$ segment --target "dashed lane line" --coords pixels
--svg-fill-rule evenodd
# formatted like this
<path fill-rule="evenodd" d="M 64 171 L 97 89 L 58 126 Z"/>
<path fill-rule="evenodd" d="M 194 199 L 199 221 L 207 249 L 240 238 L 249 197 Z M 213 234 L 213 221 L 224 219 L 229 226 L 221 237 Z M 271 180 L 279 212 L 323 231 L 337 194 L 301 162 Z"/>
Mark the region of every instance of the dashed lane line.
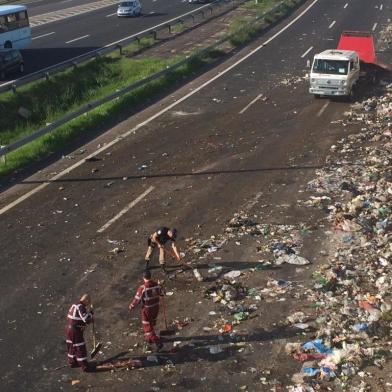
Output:
<path fill-rule="evenodd" d="M 97 233 L 101 233 L 111 226 L 111 225 L 119 219 L 125 214 L 132 208 L 142 200 L 150 193 L 156 188 L 154 186 L 150 186 L 148 189 L 135 199 L 126 206 L 116 215 L 100 228 L 97 231 Z"/>
<path fill-rule="evenodd" d="M 329 26 L 328 28 L 330 29 L 335 25 L 336 21 L 333 21 Z"/>
<path fill-rule="evenodd" d="M 304 58 L 312 49 L 313 51 L 313 46 L 312 46 L 300 56 L 302 57 L 300 58 Z"/>
<path fill-rule="evenodd" d="M 45 37 L 55 34 L 55 32 L 51 32 L 49 33 L 37 36 L 32 38 L 32 40 L 34 40 Z"/>
<path fill-rule="evenodd" d="M 348 7 L 348 3 L 346 3 L 343 8 L 346 9 Z"/>
<path fill-rule="evenodd" d="M 260 94 L 254 99 L 239 112 L 239 114 L 242 114 L 248 109 L 255 103 L 264 95 L 262 94 Z"/>
<path fill-rule="evenodd" d="M 381 4 L 379 8 L 381 12 L 383 9 L 383 4 Z"/>
<path fill-rule="evenodd" d="M 86 38 L 90 37 L 90 35 L 85 35 L 80 37 L 64 42 L 67 44 L 75 42 Z"/>
<path fill-rule="evenodd" d="M 111 17 L 117 15 L 117 12 L 114 13 L 106 15 L 106 17 Z"/>
<path fill-rule="evenodd" d="M 328 106 L 330 102 L 331 101 L 327 101 L 321 108 L 318 112 L 316 116 L 319 117 L 322 115 Z"/>
<path fill-rule="evenodd" d="M 377 21 L 376 24 L 375 22 L 372 28 L 372 31 L 375 31 L 378 25 Z"/>
<path fill-rule="evenodd" d="M 198 87 L 161 110 L 142 122 L 122 134 L 87 156 L 54 176 L 50 179 L 45 181 L 41 184 L 7 205 L 0 209 L 0 215 L 1 215 L 18 205 L 51 184 L 51 183 L 60 179 L 80 166 L 87 160 L 94 157 L 110 148 L 114 145 L 123 140 L 143 127 L 189 98 L 229 72 L 243 62 L 252 56 L 279 36 L 306 14 L 319 0 L 313 0 L 306 8 L 286 25 L 272 36 L 247 54 L 229 66 L 225 69 L 221 71 Z"/>

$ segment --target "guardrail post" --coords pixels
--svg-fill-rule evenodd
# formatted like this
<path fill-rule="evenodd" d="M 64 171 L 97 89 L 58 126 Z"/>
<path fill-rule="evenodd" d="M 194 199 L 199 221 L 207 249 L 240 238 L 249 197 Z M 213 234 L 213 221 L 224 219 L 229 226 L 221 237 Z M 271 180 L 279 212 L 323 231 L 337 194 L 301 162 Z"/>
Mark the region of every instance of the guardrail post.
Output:
<path fill-rule="evenodd" d="M 154 30 L 153 29 L 152 34 L 154 41 L 158 40 L 157 39 L 157 32 L 158 31 Z"/>
<path fill-rule="evenodd" d="M 169 33 L 170 35 L 172 32 L 170 23 L 168 27 Z"/>
<path fill-rule="evenodd" d="M 49 81 L 50 77 L 50 76 L 49 72 L 45 72 L 44 76 L 45 76 L 46 81 Z"/>
<path fill-rule="evenodd" d="M 118 44 L 116 45 L 119 50 L 121 57 L 123 54 L 123 50 L 122 45 Z"/>
<path fill-rule="evenodd" d="M 140 41 L 141 41 L 140 37 L 136 36 L 138 37 L 135 37 L 135 38 L 137 42 L 138 46 L 140 46 Z"/>
<path fill-rule="evenodd" d="M 191 15 L 192 20 L 192 24 L 196 23 L 195 22 L 195 16 L 193 15 Z"/>
<path fill-rule="evenodd" d="M 12 84 L 11 87 L 12 90 L 15 95 L 16 93 L 16 88 L 17 88 L 16 84 Z"/>
<path fill-rule="evenodd" d="M 77 64 L 74 60 L 72 63 L 72 65 L 74 68 L 75 70 L 77 68 Z"/>

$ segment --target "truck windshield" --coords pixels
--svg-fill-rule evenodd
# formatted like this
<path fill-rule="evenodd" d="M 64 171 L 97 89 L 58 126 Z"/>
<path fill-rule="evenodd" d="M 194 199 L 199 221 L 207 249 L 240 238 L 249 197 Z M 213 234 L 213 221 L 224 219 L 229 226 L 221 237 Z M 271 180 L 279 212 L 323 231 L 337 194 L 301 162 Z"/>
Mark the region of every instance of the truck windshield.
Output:
<path fill-rule="evenodd" d="M 348 72 L 348 61 L 340 60 L 331 60 L 319 59 L 315 59 L 313 66 L 313 71 L 319 73 L 331 74 L 335 74 L 346 75 Z"/>

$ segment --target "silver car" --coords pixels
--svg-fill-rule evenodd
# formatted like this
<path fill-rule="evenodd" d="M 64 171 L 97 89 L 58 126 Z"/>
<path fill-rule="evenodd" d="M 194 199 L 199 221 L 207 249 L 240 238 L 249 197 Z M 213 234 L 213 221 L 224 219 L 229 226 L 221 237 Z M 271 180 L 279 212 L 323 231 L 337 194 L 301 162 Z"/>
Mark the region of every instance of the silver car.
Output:
<path fill-rule="evenodd" d="M 122 2 L 118 5 L 117 14 L 118 17 L 139 16 L 140 16 L 141 12 L 141 5 L 139 0 L 131 0 L 129 1 L 124 1 Z"/>

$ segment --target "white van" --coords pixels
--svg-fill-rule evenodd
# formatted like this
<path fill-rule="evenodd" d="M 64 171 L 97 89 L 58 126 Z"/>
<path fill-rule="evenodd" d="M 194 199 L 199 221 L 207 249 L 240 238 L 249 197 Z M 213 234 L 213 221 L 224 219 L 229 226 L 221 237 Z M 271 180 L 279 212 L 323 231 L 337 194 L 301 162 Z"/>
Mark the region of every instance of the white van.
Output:
<path fill-rule="evenodd" d="M 128 1 L 123 1 L 118 5 L 117 14 L 118 17 L 136 16 L 140 16 L 141 12 L 141 5 L 139 0 L 132 0 Z"/>
<path fill-rule="evenodd" d="M 310 75 L 310 87 L 309 92 L 317 96 L 349 96 L 353 93 L 353 88 L 359 79 L 360 73 L 360 60 L 358 55 L 355 51 L 343 50 L 328 50 L 315 55 Z"/>

